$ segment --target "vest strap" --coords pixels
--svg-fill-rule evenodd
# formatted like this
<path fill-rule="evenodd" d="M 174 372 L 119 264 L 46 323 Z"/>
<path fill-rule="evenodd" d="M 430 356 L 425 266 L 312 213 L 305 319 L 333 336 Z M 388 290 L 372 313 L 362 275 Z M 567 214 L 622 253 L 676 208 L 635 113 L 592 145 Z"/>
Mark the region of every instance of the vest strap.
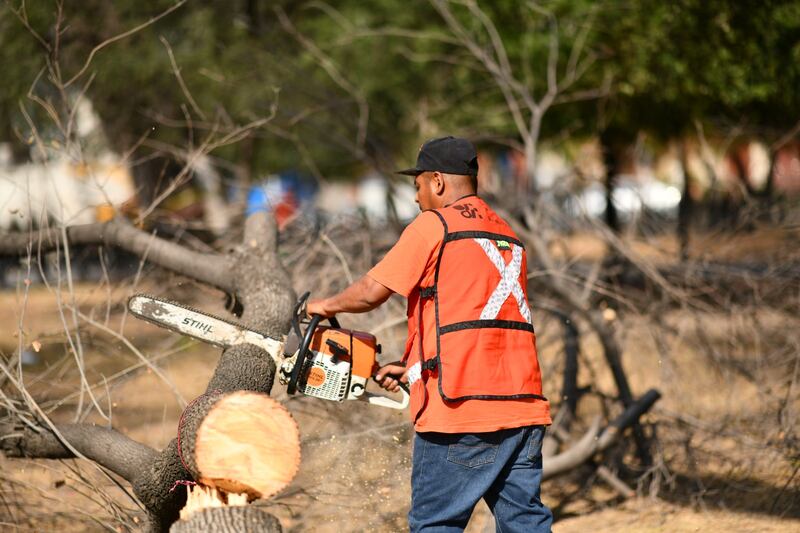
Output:
<path fill-rule="evenodd" d="M 439 360 L 439 355 L 424 361 L 421 366 L 421 369 L 430 371 L 438 368 Z"/>
<path fill-rule="evenodd" d="M 441 326 L 439 329 L 441 335 L 452 332 L 470 329 L 493 328 L 519 330 L 527 331 L 534 333 L 534 326 L 528 322 L 501 320 L 492 319 L 494 320 L 477 320 L 460 322 Z"/>
<path fill-rule="evenodd" d="M 409 385 L 411 385 L 418 380 L 422 378 L 422 371 L 429 371 L 438 368 L 438 356 L 421 362 L 417 362 L 408 369 L 407 376 Z"/>
<path fill-rule="evenodd" d="M 443 242 L 450 242 L 458 240 L 471 239 L 487 239 L 495 241 L 504 241 L 508 243 L 512 243 L 524 249 L 524 245 L 520 240 L 510 236 L 496 233 L 481 231 L 458 231 L 456 232 L 448 233 Z"/>
<path fill-rule="evenodd" d="M 420 297 L 423 298 L 432 298 L 436 293 L 436 287 L 434 284 L 433 286 L 425 287 L 420 287 Z"/>

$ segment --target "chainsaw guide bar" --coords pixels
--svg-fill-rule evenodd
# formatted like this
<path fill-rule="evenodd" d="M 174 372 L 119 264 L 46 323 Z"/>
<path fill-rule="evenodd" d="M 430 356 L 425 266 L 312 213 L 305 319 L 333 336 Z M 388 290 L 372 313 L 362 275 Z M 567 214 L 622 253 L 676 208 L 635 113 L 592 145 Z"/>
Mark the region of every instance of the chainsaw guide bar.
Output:
<path fill-rule="evenodd" d="M 282 351 L 284 342 L 272 338 L 234 321 L 198 310 L 180 303 L 146 294 L 135 294 L 128 301 L 128 309 L 137 317 L 156 325 L 219 347 L 226 348 L 239 344 L 250 343 L 265 349 L 276 362 Z"/>
<path fill-rule="evenodd" d="M 286 338 L 276 339 L 234 321 L 201 311 L 180 303 L 145 294 L 136 294 L 129 298 L 127 307 L 134 316 L 168 330 L 223 348 L 244 344 L 252 344 L 266 351 L 275 363 L 277 376 L 290 395 L 296 392 L 330 401 L 361 400 L 374 405 L 402 410 L 408 405 L 409 395 L 407 390 L 402 390 L 402 400 L 396 400 L 366 391 L 367 383 L 380 368 L 375 359 L 379 346 L 375 337 L 368 333 L 341 328 L 335 318 L 328 319 L 331 327 L 320 326 L 321 315 L 314 315 L 302 333 L 300 320 L 305 314 L 304 305 L 307 294 L 296 306 L 293 318 L 293 331 L 297 333 L 295 341 L 303 343 L 296 349 Z M 290 353 L 285 353 L 285 348 L 289 348 Z"/>

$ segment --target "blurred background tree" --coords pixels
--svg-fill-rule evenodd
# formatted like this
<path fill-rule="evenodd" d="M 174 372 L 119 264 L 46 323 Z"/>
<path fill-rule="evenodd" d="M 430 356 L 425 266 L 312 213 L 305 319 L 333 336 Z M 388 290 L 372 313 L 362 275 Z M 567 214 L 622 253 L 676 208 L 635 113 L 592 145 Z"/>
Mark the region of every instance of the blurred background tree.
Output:
<path fill-rule="evenodd" d="M 577 1 L 418 2 L 306 2 L 246 0 L 189 2 L 18 2 L 7 0 L 0 16 L 0 58 L 6 74 L 0 98 L 0 139 L 14 143 L 17 158 L 24 158 L 30 130 L 22 108 L 37 125 L 45 122 L 26 94 L 54 101 L 85 90 L 99 114 L 109 143 L 119 154 L 134 150 L 140 173 L 155 179 L 157 166 L 144 164 L 149 154 L 192 147 L 207 130 L 223 130 L 269 115 L 277 100 L 277 117 L 240 142 L 217 149 L 214 154 L 249 177 L 296 166 L 320 177 L 349 177 L 371 167 L 392 169 L 398 156 L 406 163 L 420 141 L 443 132 L 459 132 L 484 143 L 526 149 L 526 134 L 555 144 L 576 137 L 599 136 L 610 176 L 615 174 L 617 153 L 644 131 L 663 142 L 694 131 L 697 125 L 778 140 L 797 123 L 800 3 L 791 0 L 752 4 L 728 0 L 663 2 Z M 98 51 L 82 71 L 93 47 L 172 9 L 152 24 Z M 498 76 L 479 55 L 486 53 L 502 72 Z M 529 103 L 540 106 L 535 128 Z M 550 81 L 557 83 L 555 94 L 549 95 Z M 608 222 L 616 226 L 612 209 Z"/>

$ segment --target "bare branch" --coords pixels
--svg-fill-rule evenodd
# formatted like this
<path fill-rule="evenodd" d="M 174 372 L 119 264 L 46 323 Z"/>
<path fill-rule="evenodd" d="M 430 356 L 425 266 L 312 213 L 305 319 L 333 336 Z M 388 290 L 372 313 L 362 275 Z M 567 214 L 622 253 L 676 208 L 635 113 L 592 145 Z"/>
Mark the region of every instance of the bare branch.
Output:
<path fill-rule="evenodd" d="M 65 89 L 80 78 L 89 67 L 96 53 L 107 46 L 113 43 L 126 38 L 140 31 L 153 24 L 162 18 L 173 12 L 185 4 L 187 0 L 179 0 L 177 3 L 159 14 L 149 19 L 143 23 L 129 30 L 108 39 L 95 46 L 90 53 L 81 69 L 63 85 Z"/>
<path fill-rule="evenodd" d="M 179 245 L 159 238 L 136 228 L 122 219 L 115 219 L 106 223 L 98 223 L 67 227 L 65 231 L 70 244 L 100 244 L 113 245 L 141 256 L 147 251 L 149 260 L 153 263 L 229 292 L 234 292 L 236 282 L 230 278 L 229 271 L 232 265 L 227 258 L 214 254 L 204 254 L 191 251 Z M 4 234 L 0 240 L 0 255 L 24 255 L 30 246 L 40 246 L 42 253 L 56 248 L 61 231 L 57 228 L 50 228 L 26 233 L 16 233 Z"/>
<path fill-rule="evenodd" d="M 113 429 L 94 425 L 82 424 L 65 424 L 56 426 L 61 437 L 46 427 L 37 432 L 27 428 L 15 428 L 8 426 L 0 426 L 0 448 L 7 457 L 19 457 L 57 459 L 75 458 L 75 454 L 64 444 L 64 440 L 84 457 L 93 461 L 131 482 L 156 460 L 157 453 L 154 449 L 133 440 Z"/>
<path fill-rule="evenodd" d="M 534 2 L 529 2 L 529 5 L 533 11 L 541 14 L 547 18 L 550 26 L 550 35 L 548 52 L 547 71 L 547 84 L 548 90 L 540 103 L 541 107 L 547 107 L 558 92 L 558 81 L 557 68 L 559 52 L 558 50 L 559 44 L 558 26 L 556 17 L 549 11 L 543 8 Z"/>
<path fill-rule="evenodd" d="M 352 284 L 354 280 L 346 259 L 339 248 L 336 245 L 325 233 L 321 234 L 321 239 L 329 246 L 336 256 L 340 262 L 345 273 L 346 278 L 349 284 Z"/>
<path fill-rule="evenodd" d="M 166 375 L 151 361 L 144 356 L 125 336 L 118 333 L 106 326 L 94 320 L 90 317 L 78 311 L 76 307 L 71 306 L 72 310 L 77 313 L 80 318 L 91 325 L 112 336 L 124 344 L 140 360 L 141 364 L 145 366 L 149 369 L 165 383 L 171 390 L 181 408 L 184 408 L 187 404 L 186 400 L 177 388 L 173 381 Z M 91 391 L 91 387 L 87 384 L 87 388 Z"/>
<path fill-rule="evenodd" d="M 51 45 L 33 29 L 28 20 L 27 12 L 25 4 L 25 0 L 22 0 L 19 9 L 14 9 L 11 5 L 10 0 L 6 0 L 6 4 L 11 12 L 13 13 L 28 31 L 42 46 L 46 50 L 48 54 L 51 52 Z"/>
<path fill-rule="evenodd" d="M 800 131 L 800 119 L 794 126 L 778 139 L 770 145 L 770 151 L 775 152 L 783 147 L 796 137 Z"/>
<path fill-rule="evenodd" d="M 597 430 L 599 426 L 599 418 L 595 419 L 590 428 L 578 442 L 566 451 L 553 457 L 545 457 L 543 463 L 544 468 L 543 479 L 549 479 L 569 471 L 591 458 L 594 454 L 607 449 L 619 439 L 625 429 L 635 424 L 642 415 L 648 411 L 661 396 L 658 391 L 651 389 L 628 407 L 598 435 Z"/>
<path fill-rule="evenodd" d="M 366 140 L 369 115 L 369 107 L 365 96 L 362 91 L 347 80 L 337 67 L 333 60 L 326 54 L 311 40 L 299 32 L 281 7 L 275 5 L 274 10 L 284 30 L 291 35 L 313 56 L 328 75 L 337 85 L 348 93 L 357 103 L 359 110 L 358 127 L 355 146 L 359 153 L 363 152 Z"/>
<path fill-rule="evenodd" d="M 207 120 L 205 115 L 202 110 L 201 110 L 192 96 L 182 77 L 171 47 L 168 41 L 162 36 L 158 37 L 166 49 L 169 57 L 173 72 L 185 97 L 186 97 L 196 114 L 204 120 Z"/>
<path fill-rule="evenodd" d="M 439 13 L 464 46 L 482 63 L 495 80 L 505 99 L 513 120 L 521 137 L 528 137 L 528 131 L 524 117 L 513 90 L 519 86 L 506 76 L 501 67 L 497 63 L 474 39 L 453 14 L 447 0 L 431 0 L 432 5 Z M 528 91 L 522 91 L 523 96 Z"/>

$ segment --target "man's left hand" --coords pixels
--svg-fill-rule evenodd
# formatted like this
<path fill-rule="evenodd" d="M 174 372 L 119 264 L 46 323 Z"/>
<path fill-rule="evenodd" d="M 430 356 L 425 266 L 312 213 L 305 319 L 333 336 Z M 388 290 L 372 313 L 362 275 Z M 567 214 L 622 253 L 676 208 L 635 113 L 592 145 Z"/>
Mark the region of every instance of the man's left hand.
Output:
<path fill-rule="evenodd" d="M 379 383 L 382 388 L 392 392 L 398 392 L 400 389 L 400 383 L 407 384 L 408 382 L 407 370 L 405 364 L 400 361 L 390 363 L 381 367 L 374 377 L 375 381 Z"/>

